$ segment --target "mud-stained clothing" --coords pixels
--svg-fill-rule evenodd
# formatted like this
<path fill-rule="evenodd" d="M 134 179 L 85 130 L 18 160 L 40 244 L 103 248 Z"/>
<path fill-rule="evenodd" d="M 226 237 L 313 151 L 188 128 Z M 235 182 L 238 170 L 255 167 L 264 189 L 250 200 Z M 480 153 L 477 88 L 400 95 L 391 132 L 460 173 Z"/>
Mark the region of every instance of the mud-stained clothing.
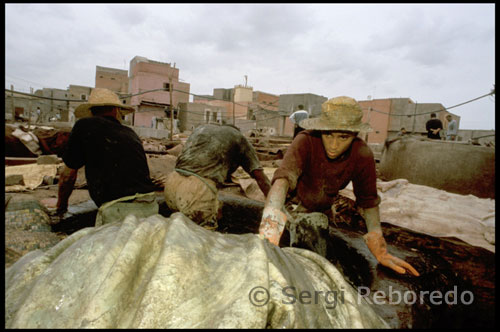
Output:
<path fill-rule="evenodd" d="M 226 182 L 231 182 L 230 178 L 232 173 L 240 166 L 250 175 L 255 169 L 262 169 L 254 148 L 239 130 L 231 126 L 226 125 L 206 124 L 197 127 L 188 138 L 182 151 L 176 162 L 176 168 L 194 173 L 201 177 L 210 179 L 216 182 L 219 187 Z"/>
<path fill-rule="evenodd" d="M 116 119 L 112 117 L 93 116 L 88 118 L 82 118 L 76 122 L 69 137 L 67 149 L 62 158 L 64 162 L 69 168 L 78 169 L 84 166 L 90 196 L 97 206 L 101 206 L 103 203 L 115 200 L 122 197 L 134 195 L 138 193 L 147 193 L 155 191 L 155 187 L 150 177 L 147 160 L 141 140 L 132 129 L 123 125 Z"/>
<path fill-rule="evenodd" d="M 376 182 L 376 173 L 375 162 L 372 151 L 362 139 L 356 137 L 347 151 L 335 160 L 328 159 L 322 141 L 320 131 L 304 130 L 298 134 L 288 149 L 280 166 L 273 175 L 272 183 L 281 178 L 287 179 L 289 184 L 289 192 L 298 199 L 307 210 L 320 212 L 330 209 L 339 190 L 343 189 L 352 181 L 357 206 L 364 208 L 371 208 L 379 205 L 380 199 L 377 193 Z"/>

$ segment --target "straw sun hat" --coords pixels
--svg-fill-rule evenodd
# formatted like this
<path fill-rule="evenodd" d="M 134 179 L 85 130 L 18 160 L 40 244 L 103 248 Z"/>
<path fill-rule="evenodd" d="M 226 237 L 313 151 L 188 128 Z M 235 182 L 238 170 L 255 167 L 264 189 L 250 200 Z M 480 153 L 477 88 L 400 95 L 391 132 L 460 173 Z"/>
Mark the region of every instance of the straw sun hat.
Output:
<path fill-rule="evenodd" d="M 362 121 L 363 113 L 360 106 L 355 99 L 344 96 L 343 96 L 330 99 L 322 104 L 322 109 L 319 117 L 306 119 L 302 120 L 299 125 L 303 128 L 308 129 L 327 131 L 334 130 L 356 132 L 369 132 L 373 130 L 368 123 L 363 123 Z"/>
<path fill-rule="evenodd" d="M 121 108 L 121 114 L 125 115 L 135 111 L 133 107 L 122 104 L 116 94 L 110 90 L 102 88 L 94 88 L 91 92 L 87 103 L 82 104 L 78 106 L 75 110 L 75 117 L 80 118 L 93 116 L 89 108 L 96 106 L 115 106 Z"/>

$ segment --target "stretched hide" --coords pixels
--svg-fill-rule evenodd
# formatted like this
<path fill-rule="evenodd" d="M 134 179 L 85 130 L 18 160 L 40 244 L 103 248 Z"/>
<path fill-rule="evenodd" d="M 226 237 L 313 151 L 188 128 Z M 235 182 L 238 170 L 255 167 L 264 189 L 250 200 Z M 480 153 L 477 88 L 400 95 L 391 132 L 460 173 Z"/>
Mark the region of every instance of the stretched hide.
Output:
<path fill-rule="evenodd" d="M 279 248 L 253 234 L 223 234 L 205 230 L 180 213 L 173 213 L 169 219 L 158 214 L 141 220 L 130 215 L 121 223 L 114 223 L 95 228 L 85 228 L 71 235 L 45 253 L 39 250 L 28 253 L 6 270 L 5 287 L 5 328 L 320 328 L 389 327 L 343 278 L 339 271 L 324 258 L 312 252 L 296 248 Z M 338 299 L 334 303 L 334 291 Z"/>
<path fill-rule="evenodd" d="M 41 154 L 47 155 L 56 154 L 61 158 L 64 153 L 70 133 L 70 129 L 47 129 L 36 127 L 31 133 L 38 139 L 37 146 L 39 146 Z M 20 138 L 16 136 L 16 129 L 18 133 L 22 132 L 21 130 L 9 125 L 5 125 L 5 156 L 12 157 L 38 157 L 38 154 L 30 150 L 30 146 L 25 144 Z"/>
<path fill-rule="evenodd" d="M 17 137 L 13 134 L 16 130 L 16 128 L 11 126 L 5 125 L 5 156 L 12 157 L 23 157 L 34 158 L 39 156 L 34 153 Z"/>
<path fill-rule="evenodd" d="M 452 142 L 425 139 L 421 140 L 406 137 L 387 142 L 382 154 L 379 169 L 381 177 L 385 180 L 392 180 L 402 178 L 407 179 L 410 183 L 428 186 L 454 193 L 465 195 L 471 194 L 481 198 L 495 198 L 495 150 L 492 148 Z"/>

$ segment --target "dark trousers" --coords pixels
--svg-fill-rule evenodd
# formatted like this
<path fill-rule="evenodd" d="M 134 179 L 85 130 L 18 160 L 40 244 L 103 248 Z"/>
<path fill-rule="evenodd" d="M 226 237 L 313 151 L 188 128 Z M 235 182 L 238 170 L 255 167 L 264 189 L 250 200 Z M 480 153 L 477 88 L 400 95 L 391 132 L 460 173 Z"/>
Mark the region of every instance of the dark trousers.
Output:
<path fill-rule="evenodd" d="M 300 131 L 304 130 L 305 129 L 297 125 L 294 125 L 294 133 L 293 138 L 295 138 Z"/>

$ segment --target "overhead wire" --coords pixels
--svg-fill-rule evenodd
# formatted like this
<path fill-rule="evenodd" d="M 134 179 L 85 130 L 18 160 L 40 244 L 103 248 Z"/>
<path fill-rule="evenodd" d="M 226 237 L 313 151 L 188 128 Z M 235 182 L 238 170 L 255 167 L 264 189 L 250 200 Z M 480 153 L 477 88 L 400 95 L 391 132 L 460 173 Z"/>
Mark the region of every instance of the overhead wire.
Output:
<path fill-rule="evenodd" d="M 489 93 L 469 100 L 455 105 L 421 113 L 407 114 L 394 114 L 378 110 L 371 107 L 363 108 L 366 110 L 388 115 L 391 116 L 406 116 L 408 117 L 417 116 L 449 110 L 472 102 L 486 97 L 495 95 L 495 89 L 489 92 Z M 264 103 L 256 102 L 250 102 L 247 105 L 238 103 L 230 100 L 219 99 L 211 96 L 199 95 L 181 90 L 171 89 L 174 91 L 187 94 L 205 99 L 215 100 L 229 102 L 243 107 L 247 107 L 250 105 L 256 105 L 264 111 L 279 112 L 275 109 L 269 109 L 261 105 Z M 29 93 L 26 93 L 9 89 L 5 89 L 6 92 L 29 96 L 35 98 L 58 101 L 73 102 L 82 102 L 81 98 L 76 100 L 41 96 Z M 118 92 L 120 100 L 152 92 L 161 91 L 169 91 L 168 87 L 138 92 L 134 94 L 123 94 Z M 279 114 L 279 115 L 266 118 L 259 120 L 250 120 L 245 118 L 248 116 L 240 116 L 234 118 L 236 119 L 244 119 L 244 118 L 250 122 L 257 121 L 267 121 L 276 118 L 280 118 L 285 115 Z M 200 113 L 185 110 L 185 112 L 196 114 Z M 61 111 L 65 109 L 57 108 Z M 265 104 L 264 105 L 268 106 L 271 104 Z M 258 112 L 262 110 L 255 110 Z"/>

